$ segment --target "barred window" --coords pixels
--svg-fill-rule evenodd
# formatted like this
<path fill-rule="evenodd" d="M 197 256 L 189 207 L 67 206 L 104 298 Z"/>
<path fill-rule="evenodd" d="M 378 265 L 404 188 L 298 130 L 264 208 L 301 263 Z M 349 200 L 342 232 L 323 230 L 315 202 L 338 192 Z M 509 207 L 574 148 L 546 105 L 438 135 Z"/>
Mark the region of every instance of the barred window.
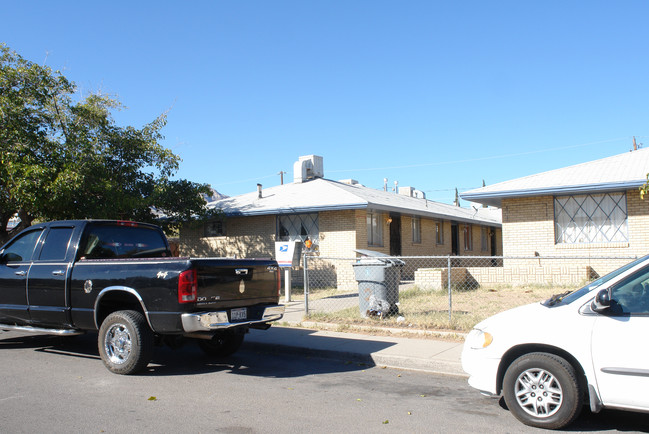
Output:
<path fill-rule="evenodd" d="M 383 246 L 382 227 L 381 223 L 382 221 L 382 214 L 378 212 L 371 211 L 367 211 L 367 229 L 368 245 L 373 246 Z"/>
<path fill-rule="evenodd" d="M 555 240 L 557 244 L 568 243 L 595 243 L 628 242 L 627 214 L 626 193 L 605 193 L 601 194 L 578 195 L 555 197 L 554 204 Z"/>
<path fill-rule="evenodd" d="M 420 244 L 421 242 L 421 218 L 418 216 L 413 216 L 411 222 L 412 220 L 412 242 L 415 244 Z"/>
<path fill-rule="evenodd" d="M 281 215 L 277 217 L 277 239 L 280 241 L 299 241 L 304 242 L 308 238 L 313 243 L 317 243 L 319 239 L 319 232 L 318 213 L 311 213 L 309 214 L 303 214 Z"/>
<path fill-rule="evenodd" d="M 218 237 L 226 235 L 225 226 L 225 222 L 222 220 L 216 220 L 210 221 L 205 223 L 204 228 L 204 237 Z"/>

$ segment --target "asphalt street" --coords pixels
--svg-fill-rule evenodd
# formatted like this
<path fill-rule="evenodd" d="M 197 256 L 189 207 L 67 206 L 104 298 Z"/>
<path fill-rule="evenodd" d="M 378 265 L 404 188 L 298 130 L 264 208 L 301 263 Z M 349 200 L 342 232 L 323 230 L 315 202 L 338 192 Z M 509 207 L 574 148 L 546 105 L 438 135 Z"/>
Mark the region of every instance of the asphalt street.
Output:
<path fill-rule="evenodd" d="M 0 365 L 3 369 L 0 397 L 0 432 L 31 432 L 66 433 L 73 432 L 221 432 L 225 433 L 310 432 L 442 432 L 544 432 L 523 426 L 514 419 L 498 400 L 483 397 L 467 386 L 465 378 L 403 369 L 392 369 L 376 363 L 337 358 L 342 353 L 332 353 L 334 358 L 326 358 L 324 354 L 300 354 L 249 342 L 236 355 L 219 361 L 204 356 L 194 344 L 174 349 L 158 346 L 153 360 L 146 372 L 133 376 L 118 376 L 106 370 L 97 354 L 96 335 L 91 334 L 70 339 L 39 335 L 27 335 L 14 332 L 0 332 Z M 570 431 L 575 432 L 643 432 L 646 428 L 646 415 L 621 412 L 604 412 L 594 416 L 585 411 Z"/>

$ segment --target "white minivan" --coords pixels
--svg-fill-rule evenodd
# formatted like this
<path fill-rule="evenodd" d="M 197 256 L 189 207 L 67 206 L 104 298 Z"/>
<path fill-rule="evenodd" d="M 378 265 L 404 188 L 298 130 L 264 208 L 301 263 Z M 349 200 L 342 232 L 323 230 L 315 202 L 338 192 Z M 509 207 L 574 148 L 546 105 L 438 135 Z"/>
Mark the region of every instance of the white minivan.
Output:
<path fill-rule="evenodd" d="M 594 413 L 605 407 L 644 412 L 649 412 L 649 308 L 649 256 L 645 256 L 573 292 L 558 294 L 543 302 L 515 308 L 495 315 L 477 324 L 467 337 L 462 351 L 462 367 L 470 375 L 469 384 L 483 393 L 495 396 L 502 395 L 510 411 L 524 424 L 550 429 L 557 429 L 572 423 L 587 402 Z"/>

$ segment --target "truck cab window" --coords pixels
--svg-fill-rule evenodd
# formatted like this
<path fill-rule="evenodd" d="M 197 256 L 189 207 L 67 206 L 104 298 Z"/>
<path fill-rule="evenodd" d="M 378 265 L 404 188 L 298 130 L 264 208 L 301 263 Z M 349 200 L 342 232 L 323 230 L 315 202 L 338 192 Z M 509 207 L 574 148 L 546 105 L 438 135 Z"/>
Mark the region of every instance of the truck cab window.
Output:
<path fill-rule="evenodd" d="M 63 260 L 65 259 L 69 243 L 74 229 L 70 227 L 56 227 L 51 229 L 47 235 L 43 248 L 39 256 L 39 260 Z"/>
<path fill-rule="evenodd" d="M 23 234 L 4 249 L 3 256 L 9 262 L 15 262 L 30 261 L 35 247 L 43 230 L 35 230 Z"/>
<path fill-rule="evenodd" d="M 80 257 L 87 259 L 127 258 L 136 257 L 160 257 L 171 256 L 164 239 L 159 231 L 146 227 L 124 227 L 116 225 L 94 225 L 89 228 L 82 250 L 80 248 Z"/>

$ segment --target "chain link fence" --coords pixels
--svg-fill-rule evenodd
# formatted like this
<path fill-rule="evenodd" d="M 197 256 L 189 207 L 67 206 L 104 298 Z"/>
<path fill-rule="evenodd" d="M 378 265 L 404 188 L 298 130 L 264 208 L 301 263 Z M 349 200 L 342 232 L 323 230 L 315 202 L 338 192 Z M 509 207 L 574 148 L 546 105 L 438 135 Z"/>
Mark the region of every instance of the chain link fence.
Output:
<path fill-rule="evenodd" d="M 512 307 L 545 299 L 556 293 L 577 288 L 637 258 L 633 256 L 601 257 L 559 257 L 443 256 L 393 257 L 383 255 L 348 258 L 324 257 L 303 255 L 301 267 L 292 270 L 291 302 L 293 306 L 303 306 L 303 319 L 345 325 L 361 324 L 426 329 L 468 331 L 476 323 L 489 316 Z"/>

